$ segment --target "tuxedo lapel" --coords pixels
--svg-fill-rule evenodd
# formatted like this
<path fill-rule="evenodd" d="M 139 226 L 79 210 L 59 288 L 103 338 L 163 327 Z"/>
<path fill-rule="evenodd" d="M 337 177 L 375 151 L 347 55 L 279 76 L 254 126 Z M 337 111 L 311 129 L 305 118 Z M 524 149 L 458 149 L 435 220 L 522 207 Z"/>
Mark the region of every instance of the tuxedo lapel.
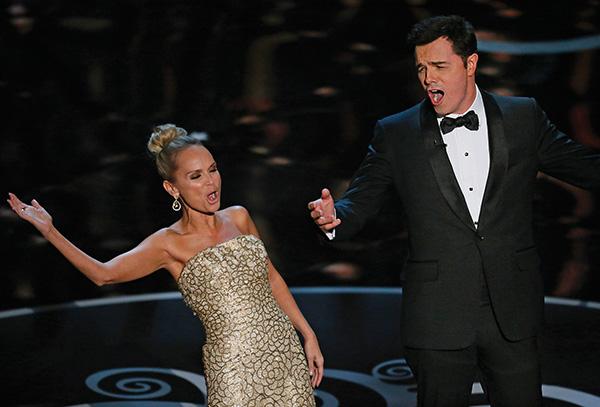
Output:
<path fill-rule="evenodd" d="M 508 148 L 504 130 L 503 119 L 500 108 L 491 95 L 486 92 L 482 91 L 482 95 L 486 114 L 490 154 L 490 168 L 483 199 L 479 223 L 480 230 L 485 228 L 485 223 L 500 204 L 502 193 L 502 181 L 507 170 L 508 156 Z"/>
<path fill-rule="evenodd" d="M 437 121 L 435 111 L 426 99 L 421 105 L 420 112 L 420 123 L 423 137 L 430 163 L 432 169 L 440 190 L 451 209 L 465 225 L 475 231 L 475 227 L 471 217 L 465 200 L 454 173 L 449 159 L 445 149 L 445 145 L 441 136 Z"/>

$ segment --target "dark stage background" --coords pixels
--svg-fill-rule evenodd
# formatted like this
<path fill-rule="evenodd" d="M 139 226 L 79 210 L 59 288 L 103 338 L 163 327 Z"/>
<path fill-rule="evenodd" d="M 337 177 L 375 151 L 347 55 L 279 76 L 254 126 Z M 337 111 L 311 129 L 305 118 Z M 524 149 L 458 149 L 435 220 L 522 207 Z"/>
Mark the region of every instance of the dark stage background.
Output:
<path fill-rule="evenodd" d="M 308 0 L 249 1 L 243 0 L 0 0 L 0 108 L 1 114 L 0 161 L 3 194 L 11 191 L 28 200 L 34 197 L 49 210 L 61 232 L 101 261 L 134 247 L 142 238 L 177 219 L 144 147 L 152 127 L 169 121 L 192 131 L 206 131 L 223 176 L 222 205 L 246 205 L 255 219 L 275 264 L 290 285 L 400 286 L 401 269 L 406 253 L 405 232 L 399 203 L 393 198 L 356 240 L 329 248 L 321 247 L 305 207 L 327 185 L 338 197 L 364 155 L 376 119 L 410 107 L 422 98 L 411 57 L 403 45 L 407 31 L 416 20 L 435 14 L 461 13 L 477 26 L 481 47 L 478 82 L 482 88 L 501 93 L 535 97 L 558 127 L 583 143 L 599 149 L 599 0 L 537 2 L 489 0 L 460 1 Z M 536 228 L 548 295 L 600 300 L 600 213 L 597 192 L 586 192 L 541 175 L 535 200 Z M 175 290 L 175 284 L 165 271 L 136 282 L 99 288 L 79 274 L 27 224 L 17 220 L 4 204 L 0 209 L 0 233 L 3 256 L 0 308 L 7 309 L 106 296 Z M 529 41 L 554 41 L 534 49 Z"/>

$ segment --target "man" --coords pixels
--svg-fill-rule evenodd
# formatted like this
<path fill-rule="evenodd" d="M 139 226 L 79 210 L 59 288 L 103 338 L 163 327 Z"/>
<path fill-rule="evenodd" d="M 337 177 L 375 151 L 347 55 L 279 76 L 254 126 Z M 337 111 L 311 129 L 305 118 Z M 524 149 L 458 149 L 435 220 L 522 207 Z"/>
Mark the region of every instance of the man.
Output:
<path fill-rule="evenodd" d="M 406 265 L 402 313 L 402 340 L 406 350 L 406 359 L 418 380 L 418 406 L 468 406 L 476 368 L 482 371 L 484 388 L 492 406 L 540 406 L 542 401 L 539 362 L 536 339 L 543 315 L 543 290 L 538 256 L 532 234 L 532 198 L 537 171 L 541 171 L 576 185 L 589 188 L 600 186 L 600 155 L 574 142 L 554 127 L 533 99 L 496 96 L 476 87 L 475 76 L 478 59 L 476 41 L 472 25 L 457 15 L 429 18 L 415 25 L 409 35 L 409 44 L 413 47 L 418 77 L 427 95 L 424 101 L 409 109 L 378 121 L 368 153 L 343 197 L 335 203 L 327 189 L 322 190 L 321 198 L 309 203 L 312 219 L 333 240 L 347 239 L 356 234 L 371 217 L 375 216 L 388 190 L 394 191 L 402 199 L 409 235 L 409 258 Z"/>

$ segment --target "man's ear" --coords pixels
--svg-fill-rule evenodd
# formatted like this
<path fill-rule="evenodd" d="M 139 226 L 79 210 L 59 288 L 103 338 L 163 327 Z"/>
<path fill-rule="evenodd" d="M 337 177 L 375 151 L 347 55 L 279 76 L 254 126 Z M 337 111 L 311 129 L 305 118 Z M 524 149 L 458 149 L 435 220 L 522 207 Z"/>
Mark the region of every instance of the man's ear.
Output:
<path fill-rule="evenodd" d="M 475 74 L 477 66 L 478 59 L 478 55 L 477 53 L 473 53 L 467 58 L 466 63 L 466 67 L 468 76 L 472 76 Z"/>
<path fill-rule="evenodd" d="M 170 181 L 166 180 L 164 180 L 163 183 L 163 187 L 168 194 L 177 199 L 179 196 L 180 195 L 178 190 Z"/>

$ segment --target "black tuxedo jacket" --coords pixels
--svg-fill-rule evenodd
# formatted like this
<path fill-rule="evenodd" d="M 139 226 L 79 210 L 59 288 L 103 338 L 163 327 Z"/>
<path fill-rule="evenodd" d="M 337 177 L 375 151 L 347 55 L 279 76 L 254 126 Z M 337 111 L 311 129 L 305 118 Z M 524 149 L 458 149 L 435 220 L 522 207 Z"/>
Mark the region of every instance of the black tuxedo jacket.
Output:
<path fill-rule="evenodd" d="M 376 214 L 387 191 L 391 189 L 400 196 L 406 216 L 409 240 L 409 256 L 405 269 L 402 315 L 403 344 L 410 347 L 434 349 L 460 349 L 474 342 L 476 309 L 480 305 L 482 278 L 486 279 L 493 309 L 502 332 L 507 339 L 514 340 L 535 336 L 543 318 L 543 287 L 539 270 L 540 260 L 534 243 L 532 229 L 532 201 L 537 171 L 541 171 L 578 186 L 589 188 L 600 186 L 600 155 L 578 144 L 556 129 L 533 99 L 500 96 L 482 92 L 487 119 L 490 151 L 490 169 L 484 195 L 478 228 L 474 225 L 445 150 L 433 108 L 427 100 L 405 111 L 380 120 L 375 127 L 375 134 L 365 159 L 359 168 L 344 196 L 334 205 L 342 224 L 337 227 L 335 240 L 346 239 L 358 232 L 369 218 Z"/>

